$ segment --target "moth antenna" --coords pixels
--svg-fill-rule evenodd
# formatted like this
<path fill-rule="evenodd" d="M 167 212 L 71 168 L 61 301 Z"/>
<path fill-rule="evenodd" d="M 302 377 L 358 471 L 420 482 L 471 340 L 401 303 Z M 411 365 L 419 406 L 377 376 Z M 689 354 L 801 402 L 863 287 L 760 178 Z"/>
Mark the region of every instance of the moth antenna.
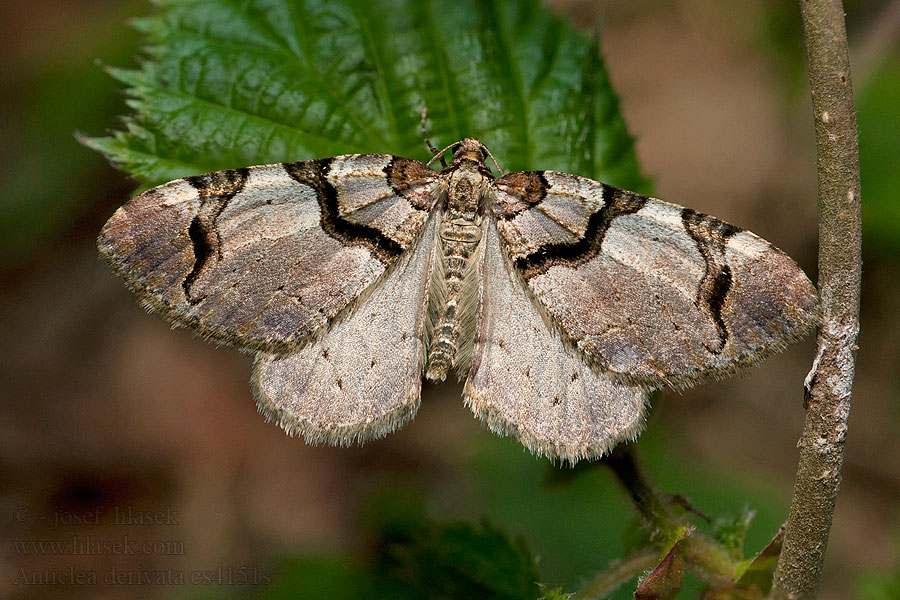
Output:
<path fill-rule="evenodd" d="M 487 147 L 482 143 L 481 146 L 482 148 L 491 159 L 497 169 L 498 173 L 500 176 L 504 175 L 504 171 L 503 171 L 495 158 Z"/>
<path fill-rule="evenodd" d="M 456 143 L 455 141 L 454 143 L 447 146 L 439 151 L 437 151 L 433 157 L 426 164 L 426 166 L 430 166 L 434 161 L 440 158 L 443 165 L 446 166 L 443 158 L 443 154 L 448 150 L 452 148 Z"/>
<path fill-rule="evenodd" d="M 438 155 L 438 151 L 429 139 L 427 132 L 426 123 L 427 107 L 422 109 L 421 118 L 421 132 L 427 147 L 432 154 L 432 156 Z M 446 168 L 447 165 L 442 152 L 440 154 L 440 160 L 442 167 Z M 429 165 L 434 160 L 432 157 L 432 161 L 429 161 Z"/>

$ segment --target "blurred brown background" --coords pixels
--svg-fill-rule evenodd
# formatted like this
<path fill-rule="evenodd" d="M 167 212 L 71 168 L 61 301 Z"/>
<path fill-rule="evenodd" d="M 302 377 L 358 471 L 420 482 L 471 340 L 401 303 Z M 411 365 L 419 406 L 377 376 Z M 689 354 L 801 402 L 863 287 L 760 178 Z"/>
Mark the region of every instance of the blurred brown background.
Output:
<path fill-rule="evenodd" d="M 73 132 L 101 135 L 128 112 L 121 90 L 95 63 L 132 66 L 139 39 L 125 22 L 153 9 L 141 0 L 39 0 L 0 3 L 0 211 L 0 336 L 0 598 L 170 598 L 202 591 L 215 597 L 242 592 L 229 585 L 137 585 L 161 572 L 205 573 L 250 567 L 260 583 L 277 576 L 280 556 L 367 554 L 366 506 L 401 489 L 422 498 L 434 518 L 478 520 L 482 515 L 527 538 L 546 578 L 571 590 L 621 551 L 617 525 L 632 514 L 603 470 L 565 490 L 544 485 L 546 464 L 484 430 L 461 403 L 458 386 L 427 388 L 418 417 L 402 431 L 358 449 L 315 448 L 288 437 L 257 414 L 248 387 L 250 359 L 212 347 L 146 313 L 95 254 L 93 236 L 136 185 L 77 142 Z M 601 17 L 605 56 L 645 172 L 656 180 L 656 195 L 749 228 L 786 250 L 815 279 L 816 236 L 814 143 L 797 9 L 794 2 L 690 0 L 558 1 L 552 5 L 585 29 Z M 900 150 L 900 1 L 847 1 L 854 85 L 859 103 L 866 227 L 863 320 L 847 458 L 828 554 L 822 598 L 887 598 L 898 566 L 900 478 L 900 327 L 900 213 L 896 188 Z M 786 515 L 796 466 L 796 441 L 803 425 L 802 383 L 814 353 L 810 338 L 741 377 L 660 398 L 640 448 L 665 491 L 689 495 L 702 511 L 760 509 L 747 550 L 759 549 Z M 141 557 L 120 553 L 56 554 L 17 542 L 82 540 L 159 543 Z M 97 586 L 66 584 L 65 573 L 97 572 Z M 58 585 L 26 585 L 21 578 L 28 573 L 43 574 Z M 124 572 L 127 584 L 103 582 Z M 142 525 L 133 515 L 155 513 Z"/>

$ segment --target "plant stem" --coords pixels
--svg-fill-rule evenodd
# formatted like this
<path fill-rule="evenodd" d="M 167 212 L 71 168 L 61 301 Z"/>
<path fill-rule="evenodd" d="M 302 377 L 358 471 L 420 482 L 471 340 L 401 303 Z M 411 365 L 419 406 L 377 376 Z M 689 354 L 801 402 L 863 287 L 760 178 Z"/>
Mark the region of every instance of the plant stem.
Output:
<path fill-rule="evenodd" d="M 659 552 L 652 548 L 645 548 L 623 559 L 612 563 L 581 590 L 572 595 L 572 600 L 596 600 L 606 597 L 621 585 L 636 576 L 656 566 L 660 560 Z"/>
<path fill-rule="evenodd" d="M 658 494 L 648 483 L 639 466 L 632 445 L 620 445 L 609 455 L 602 460 L 613 472 L 628 492 L 637 509 L 652 528 L 651 535 L 655 536 L 658 533 L 669 534 L 675 531 L 679 526 Z"/>
<path fill-rule="evenodd" d="M 782 550 L 775 576 L 773 596 L 776 600 L 816 598 L 839 484 L 850 405 L 858 328 L 861 258 L 860 190 L 857 135 L 843 6 L 841 0 L 800 0 L 807 49 L 817 144 L 819 228 L 819 281 L 823 318 L 817 341 L 817 354 L 805 384 L 807 413 L 805 427 L 799 444 L 800 456 L 794 492 Z"/>
<path fill-rule="evenodd" d="M 684 526 L 672 513 L 666 503 L 653 487 L 649 484 L 641 471 L 632 446 L 620 445 L 613 453 L 603 459 L 629 493 L 637 509 L 645 519 L 650 530 L 651 541 L 658 545 L 658 550 L 668 551 L 672 543 L 679 537 L 678 530 Z M 725 549 L 698 532 L 693 531 L 680 541 L 686 562 L 704 580 L 714 584 L 724 585 L 732 582 L 737 570 L 737 565 L 733 562 Z"/>

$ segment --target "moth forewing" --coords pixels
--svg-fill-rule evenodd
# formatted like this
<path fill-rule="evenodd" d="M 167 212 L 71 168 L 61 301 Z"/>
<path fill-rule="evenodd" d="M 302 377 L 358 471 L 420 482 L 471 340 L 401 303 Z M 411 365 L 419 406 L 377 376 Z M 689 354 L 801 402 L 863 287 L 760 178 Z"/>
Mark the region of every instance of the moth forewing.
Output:
<path fill-rule="evenodd" d="M 366 290 L 409 245 L 429 214 L 434 172 L 415 161 L 384 155 L 352 155 L 340 157 L 222 171 L 179 180 L 144 192 L 127 203 L 108 221 L 97 242 L 101 252 L 151 309 L 218 342 L 247 350 L 289 352 L 304 345 Z M 358 197 L 351 201 L 334 186 L 337 180 Z"/>

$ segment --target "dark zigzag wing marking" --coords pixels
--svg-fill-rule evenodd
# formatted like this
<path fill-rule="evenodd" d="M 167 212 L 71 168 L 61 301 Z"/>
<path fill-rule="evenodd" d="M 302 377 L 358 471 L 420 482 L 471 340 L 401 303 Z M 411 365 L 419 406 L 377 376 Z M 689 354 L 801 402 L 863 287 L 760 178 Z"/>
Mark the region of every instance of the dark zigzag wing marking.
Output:
<path fill-rule="evenodd" d="M 719 341 L 716 347 L 707 347 L 713 354 L 721 353 L 730 335 L 721 312 L 732 285 L 732 274 L 724 256 L 727 240 L 743 230 L 729 224 L 690 209 L 683 209 L 681 215 L 683 226 L 696 245 L 704 260 L 706 272 L 697 290 L 696 305 L 715 325 Z M 516 258 L 516 265 L 521 271 L 526 281 L 545 272 L 554 265 L 560 264 L 575 267 L 588 261 L 601 252 L 606 233 L 615 218 L 639 211 L 649 201 L 646 197 L 598 182 L 602 196 L 602 203 L 599 210 L 591 214 L 584 234 L 574 242 L 545 244 L 525 255 Z M 502 221 L 510 221 L 526 210 L 538 208 L 547 197 L 550 185 L 542 172 L 532 171 L 511 174 L 498 182 L 498 188 L 514 201 L 496 205 L 495 216 Z"/>
<path fill-rule="evenodd" d="M 293 163 L 283 163 L 284 169 L 292 179 L 315 190 L 320 208 L 320 226 L 325 233 L 345 245 L 365 247 L 384 264 L 391 264 L 408 246 L 387 235 L 376 227 L 351 221 L 341 215 L 339 192 L 329 178 L 332 166 L 337 158 L 326 158 Z M 392 191 L 409 202 L 412 207 L 423 212 L 431 209 L 430 195 L 417 193 L 423 184 L 433 179 L 437 174 L 420 162 L 400 157 L 392 157 L 382 170 Z"/>
<path fill-rule="evenodd" d="M 189 304 L 195 305 L 204 299 L 205 295 L 192 297 L 191 286 L 212 261 L 214 255 L 221 260 L 221 240 L 217 225 L 218 218 L 230 201 L 243 190 L 249 176 L 249 168 L 241 168 L 210 173 L 185 178 L 186 181 L 198 191 L 201 207 L 189 225 L 188 234 L 193 247 L 195 261 L 192 269 L 182 282 L 182 287 Z"/>
<path fill-rule="evenodd" d="M 685 207 L 681 214 L 684 227 L 689 236 L 693 239 L 705 262 L 705 272 L 697 291 L 696 305 L 712 319 L 716 327 L 720 343 L 718 348 L 707 348 L 714 354 L 721 353 L 730 335 L 722 315 L 722 310 L 727 296 L 732 286 L 732 271 L 726 261 L 725 252 L 728 240 L 744 230 L 720 220 Z"/>
<path fill-rule="evenodd" d="M 345 245 L 362 246 L 366 248 L 383 263 L 389 264 L 404 250 L 399 244 L 374 227 L 350 222 L 339 215 L 337 189 L 328 181 L 328 174 L 334 158 L 328 158 L 294 163 L 284 163 L 284 167 L 289 176 L 299 183 L 309 187 L 315 191 L 320 207 L 320 226 L 325 233 Z"/>
<path fill-rule="evenodd" d="M 221 240 L 216 221 L 232 199 L 244 189 L 249 176 L 249 168 L 242 168 L 215 172 L 184 178 L 198 192 L 201 205 L 199 212 L 192 220 L 187 232 L 193 245 L 195 264 L 182 284 L 188 302 L 194 306 L 206 296 L 193 297 L 190 287 L 215 258 L 221 259 Z M 338 216 L 337 191 L 327 180 L 328 169 L 333 159 L 321 159 L 297 163 L 285 163 L 284 167 L 288 174 L 298 182 L 309 186 L 316 190 L 322 210 L 322 227 L 334 238 L 346 243 L 354 238 L 370 241 L 366 246 L 373 250 L 381 261 L 388 262 L 388 255 L 394 256 L 404 250 L 397 242 L 382 234 L 375 228 L 351 223 Z M 385 167 L 384 172 L 393 191 L 408 200 L 417 209 L 424 210 L 429 207 L 422 200 L 422 195 L 411 193 L 431 171 L 418 162 L 394 156 Z"/>
<path fill-rule="evenodd" d="M 556 264 L 574 267 L 589 261 L 600 253 L 605 235 L 614 219 L 639 211 L 647 203 L 647 197 L 601 183 L 603 204 L 599 211 L 595 212 L 590 216 L 585 233 L 577 241 L 570 243 L 553 243 L 544 245 L 528 255 L 516 258 L 515 263 L 526 281 L 544 273 Z M 541 202 L 536 200 L 535 207 Z"/>

